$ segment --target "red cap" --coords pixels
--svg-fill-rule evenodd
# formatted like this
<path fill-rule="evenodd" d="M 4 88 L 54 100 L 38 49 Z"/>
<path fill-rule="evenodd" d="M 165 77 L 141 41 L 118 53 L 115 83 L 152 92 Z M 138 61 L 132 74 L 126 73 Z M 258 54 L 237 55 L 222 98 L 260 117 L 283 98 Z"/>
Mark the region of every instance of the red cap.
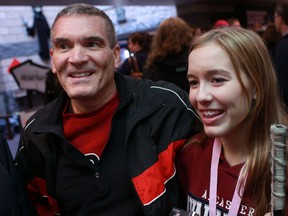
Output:
<path fill-rule="evenodd" d="M 214 24 L 214 28 L 228 27 L 229 25 L 229 23 L 225 20 L 217 20 Z"/>

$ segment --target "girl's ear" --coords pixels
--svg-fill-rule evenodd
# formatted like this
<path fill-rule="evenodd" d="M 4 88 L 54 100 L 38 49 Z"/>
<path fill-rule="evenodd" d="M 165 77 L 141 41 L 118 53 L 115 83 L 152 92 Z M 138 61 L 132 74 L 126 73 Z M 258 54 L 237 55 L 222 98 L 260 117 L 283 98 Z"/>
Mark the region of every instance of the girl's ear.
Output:
<path fill-rule="evenodd" d="M 254 100 L 257 100 L 257 91 L 255 90 L 253 97 Z"/>

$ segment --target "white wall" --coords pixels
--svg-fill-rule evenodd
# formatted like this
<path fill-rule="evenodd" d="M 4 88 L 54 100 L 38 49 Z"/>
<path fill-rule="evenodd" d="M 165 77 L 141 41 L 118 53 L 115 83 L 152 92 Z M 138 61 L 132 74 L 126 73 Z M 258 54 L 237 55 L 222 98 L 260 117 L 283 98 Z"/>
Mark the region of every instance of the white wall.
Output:
<path fill-rule="evenodd" d="M 107 13 L 115 25 L 116 31 L 118 35 L 125 34 L 135 31 L 156 28 L 162 20 L 168 17 L 177 15 L 175 6 L 124 6 L 127 22 L 123 24 L 118 24 L 114 6 L 98 6 Z M 23 24 L 24 19 L 30 27 L 33 22 L 33 14 L 32 7 L 28 6 L 0 6 L 0 46 L 4 45 L 9 47 L 2 52 L 11 52 L 9 48 L 10 43 L 12 47 L 15 43 L 28 42 L 32 42 L 37 40 L 37 37 L 31 37 L 26 34 L 26 30 Z M 1 58 L 1 57 L 8 53 L 0 53 L 0 91 L 1 92 L 14 92 L 20 90 L 11 74 L 9 74 L 7 69 L 12 62 L 14 57 L 21 62 L 30 59 L 38 64 L 50 66 L 50 62 L 43 62 L 39 57 L 37 53 L 27 56 L 20 55 L 16 48 L 15 55 L 13 52 L 13 57 L 5 58 Z M 43 12 L 50 27 L 56 15 L 64 6 L 43 6 Z"/>

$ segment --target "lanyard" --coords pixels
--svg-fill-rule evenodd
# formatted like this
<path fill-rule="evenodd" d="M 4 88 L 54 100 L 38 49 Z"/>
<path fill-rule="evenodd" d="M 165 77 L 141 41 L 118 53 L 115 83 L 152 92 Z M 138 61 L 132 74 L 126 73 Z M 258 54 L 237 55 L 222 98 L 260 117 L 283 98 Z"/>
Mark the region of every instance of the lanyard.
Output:
<path fill-rule="evenodd" d="M 216 203 L 218 176 L 218 168 L 221 151 L 221 144 L 219 140 L 220 139 L 215 138 L 213 145 L 212 160 L 211 164 L 210 179 L 209 203 L 209 215 L 212 216 L 216 216 Z M 235 216 L 238 214 L 238 210 L 241 202 L 242 196 L 244 191 L 244 187 L 241 187 L 240 193 L 240 197 L 238 191 L 239 191 L 240 183 L 239 176 L 238 178 L 237 183 L 232 200 L 231 206 L 230 206 L 228 215 L 226 216 Z M 240 177 L 242 172 L 244 165 L 241 169 L 241 170 L 239 175 Z M 244 184 L 246 182 L 246 178 L 245 177 L 245 181 Z"/>

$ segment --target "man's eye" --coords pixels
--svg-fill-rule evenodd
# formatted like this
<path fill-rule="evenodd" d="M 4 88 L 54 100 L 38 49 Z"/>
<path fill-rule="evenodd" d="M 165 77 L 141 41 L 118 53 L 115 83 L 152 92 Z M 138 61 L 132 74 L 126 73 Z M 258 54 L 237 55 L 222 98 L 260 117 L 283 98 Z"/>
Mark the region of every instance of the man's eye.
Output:
<path fill-rule="evenodd" d="M 64 50 L 68 49 L 68 45 L 64 44 L 60 44 L 56 45 L 56 48 L 59 50 Z"/>
<path fill-rule="evenodd" d="M 95 42 L 89 42 L 88 44 L 87 42 L 87 47 L 99 47 L 99 43 Z"/>

